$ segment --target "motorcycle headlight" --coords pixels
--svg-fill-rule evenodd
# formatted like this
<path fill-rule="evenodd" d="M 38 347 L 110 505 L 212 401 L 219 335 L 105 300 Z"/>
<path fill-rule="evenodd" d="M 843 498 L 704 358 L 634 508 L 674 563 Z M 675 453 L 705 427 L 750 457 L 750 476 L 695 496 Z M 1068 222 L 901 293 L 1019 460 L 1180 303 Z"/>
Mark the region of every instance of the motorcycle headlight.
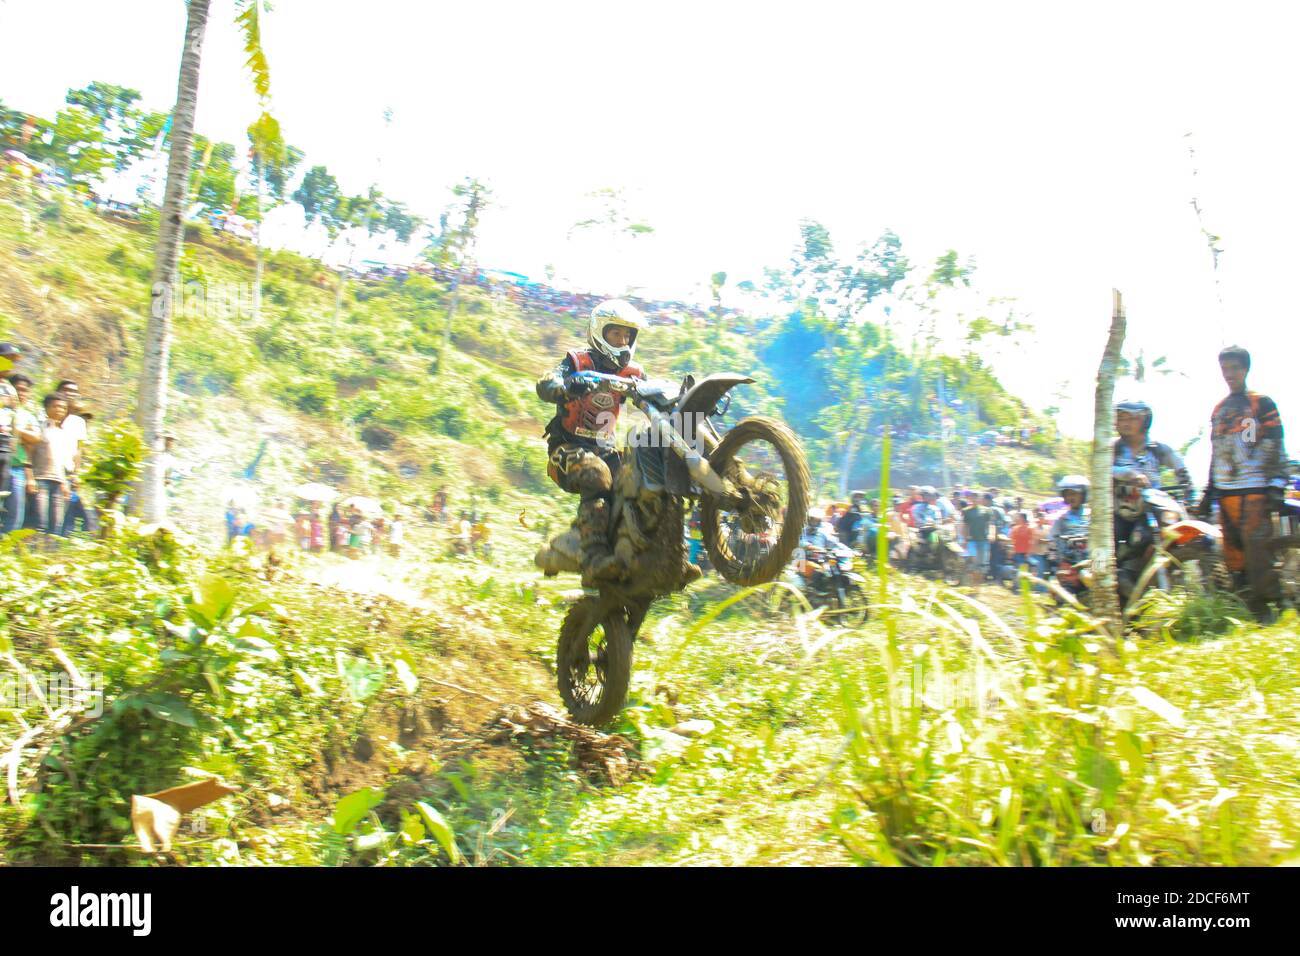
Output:
<path fill-rule="evenodd" d="M 1166 525 L 1175 523 L 1182 520 L 1182 516 L 1175 511 L 1167 509 L 1161 511 L 1161 522 Z"/>

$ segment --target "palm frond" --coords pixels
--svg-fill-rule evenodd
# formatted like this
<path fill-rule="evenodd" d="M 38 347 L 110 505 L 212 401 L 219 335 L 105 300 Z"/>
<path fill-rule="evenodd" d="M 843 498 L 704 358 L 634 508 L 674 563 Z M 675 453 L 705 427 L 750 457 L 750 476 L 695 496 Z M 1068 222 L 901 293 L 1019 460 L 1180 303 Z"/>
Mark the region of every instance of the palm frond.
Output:
<path fill-rule="evenodd" d="M 253 80 L 254 88 L 259 98 L 264 101 L 270 99 L 270 79 L 268 62 L 262 46 L 260 28 L 260 0 L 236 0 L 236 22 L 243 35 L 246 65 Z"/>

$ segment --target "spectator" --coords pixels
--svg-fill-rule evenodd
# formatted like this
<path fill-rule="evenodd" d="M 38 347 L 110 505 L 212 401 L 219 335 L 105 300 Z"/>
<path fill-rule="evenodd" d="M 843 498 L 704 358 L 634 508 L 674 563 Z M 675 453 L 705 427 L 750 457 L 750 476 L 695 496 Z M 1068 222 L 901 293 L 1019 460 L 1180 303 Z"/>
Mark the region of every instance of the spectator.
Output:
<path fill-rule="evenodd" d="M 981 583 L 990 567 L 990 534 L 993 517 L 992 509 L 976 501 L 970 504 L 962 514 L 962 521 L 966 542 L 966 554 L 972 577 L 975 584 Z"/>
<path fill-rule="evenodd" d="M 991 525 L 989 559 L 989 570 L 995 580 L 1001 580 L 1000 574 L 1007 561 L 1006 548 L 1010 525 L 1007 513 L 996 501 L 996 488 L 985 494 L 984 504 L 991 512 Z"/>
<path fill-rule="evenodd" d="M 340 550 L 344 543 L 340 539 L 340 529 L 343 523 L 341 517 L 339 504 L 335 503 L 332 507 L 327 520 L 330 550 L 336 552 Z"/>
<path fill-rule="evenodd" d="M 1031 559 L 1035 540 L 1035 530 L 1030 524 L 1028 515 L 1023 511 L 1015 511 L 1014 521 L 1010 534 L 1014 566 L 1018 569 L 1023 566 L 1028 567 L 1030 573 L 1037 573 Z"/>
<path fill-rule="evenodd" d="M 309 550 L 313 553 L 321 553 L 325 546 L 325 527 L 320 512 L 320 502 L 313 502 L 310 507 L 309 520 Z"/>
<path fill-rule="evenodd" d="M 1049 566 L 1049 557 L 1048 550 L 1050 542 L 1050 532 L 1051 522 L 1046 513 L 1041 507 L 1035 510 L 1033 523 L 1034 531 L 1034 539 L 1032 554 L 1037 574 L 1041 577 L 1046 577 Z"/>
<path fill-rule="evenodd" d="M 52 535 L 65 536 L 64 510 L 67 502 L 69 478 L 75 463 L 75 433 L 65 430 L 68 408 L 66 400 L 57 393 L 50 393 L 43 401 L 44 417 L 39 426 L 41 440 L 32 447 L 32 465 L 37 486 L 36 499 L 37 524 L 40 530 Z"/>
<path fill-rule="evenodd" d="M 32 384 L 31 379 L 20 373 L 9 376 L 8 381 L 15 395 L 9 400 L 14 403 L 10 413 L 11 449 L 9 463 L 9 481 L 0 485 L 0 491 L 9 490 L 8 498 L 0 498 L 0 510 L 3 514 L 3 521 L 0 525 L 0 534 L 23 528 L 27 514 L 27 496 L 35 494 L 36 488 L 30 457 L 30 448 L 40 441 L 39 419 L 28 405 Z M 4 407 L 5 397 L 0 394 L 0 421 L 5 417 Z M 5 380 L 0 373 L 0 383 Z"/>
<path fill-rule="evenodd" d="M 78 524 L 86 531 L 91 530 L 91 518 L 79 493 L 78 476 L 82 467 L 84 448 L 88 440 L 88 428 L 87 421 L 91 417 L 81 403 L 78 384 L 71 380 L 61 380 L 55 391 L 64 398 L 68 407 L 68 414 L 64 426 L 75 443 L 74 461 L 68 481 L 70 492 L 62 531 L 65 537 L 72 533 Z"/>

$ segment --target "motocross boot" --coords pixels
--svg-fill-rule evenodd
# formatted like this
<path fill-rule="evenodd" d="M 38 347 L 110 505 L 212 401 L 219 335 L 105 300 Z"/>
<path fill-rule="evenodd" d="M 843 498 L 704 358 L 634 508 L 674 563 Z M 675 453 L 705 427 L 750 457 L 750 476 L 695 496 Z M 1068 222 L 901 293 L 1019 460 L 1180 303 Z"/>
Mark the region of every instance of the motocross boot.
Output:
<path fill-rule="evenodd" d="M 583 500 L 578 509 L 577 527 L 580 539 L 583 587 L 597 589 L 602 581 L 615 580 L 623 575 L 625 570 L 623 564 L 614 554 L 608 539 L 608 531 L 610 506 L 608 500 L 603 497 Z"/>

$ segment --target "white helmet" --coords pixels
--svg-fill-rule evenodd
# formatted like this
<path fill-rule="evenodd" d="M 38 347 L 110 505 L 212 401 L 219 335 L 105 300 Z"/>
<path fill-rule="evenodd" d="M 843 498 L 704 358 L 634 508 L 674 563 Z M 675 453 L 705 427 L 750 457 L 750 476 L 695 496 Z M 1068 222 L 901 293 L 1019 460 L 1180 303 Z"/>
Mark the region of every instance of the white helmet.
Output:
<path fill-rule="evenodd" d="M 619 368 L 624 368 L 631 362 L 635 349 L 638 333 L 646 327 L 645 319 L 635 307 L 623 300 L 614 299 L 602 302 L 593 309 L 589 324 L 588 341 L 590 346 L 604 355 Z M 604 330 L 611 325 L 627 328 L 632 332 L 627 346 L 617 348 L 605 340 Z"/>
<path fill-rule="evenodd" d="M 1079 475 L 1065 475 L 1058 483 L 1058 492 L 1063 495 L 1067 491 L 1077 491 L 1082 493 L 1084 501 L 1086 501 L 1090 488 L 1090 479 L 1085 476 Z"/>

